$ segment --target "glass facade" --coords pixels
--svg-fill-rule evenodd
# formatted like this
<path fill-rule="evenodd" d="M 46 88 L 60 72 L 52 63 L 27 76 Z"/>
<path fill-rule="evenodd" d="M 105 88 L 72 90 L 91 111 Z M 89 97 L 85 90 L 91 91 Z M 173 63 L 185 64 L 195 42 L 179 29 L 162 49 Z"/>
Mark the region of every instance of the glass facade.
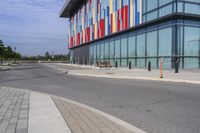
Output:
<path fill-rule="evenodd" d="M 89 57 L 88 62 L 92 62 L 92 64 L 96 64 L 99 62 L 110 62 L 113 67 L 116 63 L 122 67 L 128 67 L 130 63 L 134 67 L 143 68 L 147 67 L 150 61 L 152 68 L 160 68 L 160 59 L 163 58 L 163 65 L 165 69 L 175 68 L 175 62 L 178 62 L 180 68 L 200 68 L 200 21 L 197 19 L 200 14 L 200 0 L 135 0 L 135 2 L 131 3 L 127 0 L 126 1 L 126 8 L 122 11 L 108 17 L 109 18 L 118 18 L 116 19 L 108 19 L 104 20 L 113 24 L 116 26 L 106 27 L 105 32 L 98 30 L 94 32 L 99 32 L 105 34 L 104 36 L 98 36 L 100 40 L 95 40 L 94 35 L 92 39 L 85 42 L 87 42 L 85 46 L 76 46 L 79 48 L 89 46 Z M 136 12 L 128 17 L 128 27 L 124 26 L 125 22 L 120 24 L 121 20 L 120 17 L 124 18 L 127 16 L 121 16 L 126 14 L 125 12 L 128 8 L 129 4 L 136 8 L 137 6 L 133 4 L 138 2 L 140 3 L 140 11 Z M 71 48 L 71 60 L 77 60 L 74 56 L 75 50 L 77 48 Z M 96 28 L 105 28 L 104 25 L 110 25 L 106 23 L 101 24 L 100 21 Z M 187 18 L 173 18 L 172 15 L 182 16 L 187 14 Z M 169 15 L 171 17 L 166 20 L 162 17 L 166 17 Z M 127 12 L 132 12 L 134 8 L 130 8 Z M 116 32 L 109 32 L 110 34 L 106 33 L 110 30 L 114 30 Z M 120 10 L 120 7 L 115 10 L 117 11 Z M 142 28 L 137 28 L 137 24 L 140 27 Z M 141 23 L 135 23 L 138 21 Z M 156 22 L 151 22 L 153 20 Z M 142 26 L 147 24 L 147 26 Z M 136 18 L 139 17 L 140 19 Z M 83 43 L 79 44 L 82 45 Z"/>
<path fill-rule="evenodd" d="M 180 13 L 184 13 L 191 14 L 200 15 L 200 0 L 143 0 L 143 18 L 142 16 L 143 20 L 141 21 L 145 22 L 159 18 L 170 14 L 178 12 Z"/>
<path fill-rule="evenodd" d="M 149 61 L 151 63 L 153 68 L 159 68 L 159 63 L 161 57 L 163 60 L 163 65 L 166 69 L 174 67 L 174 59 L 177 57 L 181 68 L 200 68 L 200 21 L 177 20 L 173 20 L 175 21 L 171 21 L 163 23 L 150 27 L 127 33 L 123 34 L 123 36 L 119 36 L 103 40 L 96 43 L 90 43 L 90 51 L 99 51 L 95 56 L 95 52 L 90 53 L 90 60 L 95 64 L 99 60 L 94 57 L 100 57 L 99 53 L 100 54 L 105 52 L 105 56 L 102 56 L 101 61 L 110 61 L 113 67 L 116 61 L 121 67 L 128 67 L 130 61 L 133 67 L 137 67 L 142 68 L 147 67 Z M 175 39 L 174 36 L 177 36 L 178 39 Z M 177 29 L 178 34 L 174 31 Z M 101 46 L 100 52 L 99 50 L 100 44 Z"/>

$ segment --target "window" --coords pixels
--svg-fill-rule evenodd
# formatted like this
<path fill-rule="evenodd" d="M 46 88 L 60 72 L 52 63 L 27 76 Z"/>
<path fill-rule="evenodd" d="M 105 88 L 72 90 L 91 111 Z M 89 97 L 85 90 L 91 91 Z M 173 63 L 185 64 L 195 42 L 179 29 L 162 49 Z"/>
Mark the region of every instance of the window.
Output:
<path fill-rule="evenodd" d="M 164 68 L 170 68 L 171 66 L 171 58 L 170 58 L 172 51 L 172 28 L 168 28 L 160 30 L 159 31 L 159 56 L 169 56 L 168 60 L 166 57 L 164 60 L 163 64 Z"/>
<path fill-rule="evenodd" d="M 135 50 L 135 36 L 131 36 L 133 37 L 129 37 L 128 40 L 128 53 L 129 55 L 127 56 L 131 57 L 135 57 L 135 53 L 136 55 Z"/>
<path fill-rule="evenodd" d="M 100 45 L 101 47 L 101 60 L 103 60 L 105 56 L 104 53 L 105 55 L 105 51 L 104 42 L 99 43 L 102 45 Z"/>
<path fill-rule="evenodd" d="M 101 46 L 98 42 L 97 47 L 97 59 L 99 60 L 101 56 L 100 54 L 101 54 L 100 50 L 101 51 L 100 45 Z"/>
<path fill-rule="evenodd" d="M 147 11 L 149 11 L 158 7 L 158 0 L 147 0 Z"/>
<path fill-rule="evenodd" d="M 171 2 L 175 0 L 159 0 L 159 6 L 161 6 Z"/>
<path fill-rule="evenodd" d="M 145 34 L 140 34 L 142 35 L 138 35 L 137 38 L 137 56 L 140 57 L 144 57 L 145 55 Z"/>
<path fill-rule="evenodd" d="M 200 3 L 200 1 L 198 0 L 184 0 L 186 1 L 193 2 Z"/>
<path fill-rule="evenodd" d="M 110 41 L 110 52 L 109 52 L 110 54 L 110 58 L 115 58 L 115 52 L 114 41 Z"/>
<path fill-rule="evenodd" d="M 90 52 L 89 50 L 90 60 L 93 60 L 93 54 L 94 56 L 93 50 L 94 46 L 92 44 L 89 48 Z"/>
<path fill-rule="evenodd" d="M 137 37 L 134 36 L 132 36 L 128 38 L 128 56 L 129 58 L 128 63 L 132 62 L 131 63 L 131 66 L 134 67 L 135 67 L 135 58 L 132 58 L 136 56 L 136 48 L 135 50 L 136 45 L 135 41 L 136 39 L 135 38 Z"/>
<path fill-rule="evenodd" d="M 105 44 L 105 58 L 109 58 L 109 43 L 107 41 Z"/>
<path fill-rule="evenodd" d="M 198 14 L 200 14 L 200 5 L 196 4 L 185 3 L 185 13 Z"/>
<path fill-rule="evenodd" d="M 110 61 L 113 67 L 114 65 L 115 59 L 114 61 L 115 55 L 115 50 L 114 41 L 110 41 L 109 47 L 110 45 L 110 51 L 109 49 L 110 53 L 109 51 L 110 57 Z"/>
<path fill-rule="evenodd" d="M 120 40 L 115 40 L 115 56 L 116 58 L 120 58 Z"/>
<path fill-rule="evenodd" d="M 155 31 L 147 33 L 147 50 L 148 62 L 151 62 L 151 66 L 154 68 L 158 67 L 157 66 L 157 57 L 156 59 L 157 55 L 157 31 Z"/>
<path fill-rule="evenodd" d="M 96 50 L 97 50 L 96 47 L 97 47 L 96 44 L 93 44 L 94 50 L 93 49 L 94 55 L 95 56 L 93 56 L 95 60 L 96 58 L 96 53 L 97 55 Z"/>
<path fill-rule="evenodd" d="M 185 67 L 186 68 L 198 68 L 198 60 L 197 56 L 199 56 L 199 52 L 200 38 L 200 28 L 192 27 L 185 27 L 184 42 L 184 55 L 189 57 L 188 58 L 186 57 L 184 61 Z M 191 58 L 189 58 L 190 55 Z"/>
<path fill-rule="evenodd" d="M 127 49 L 128 45 L 127 42 L 127 38 L 123 38 L 122 40 L 121 38 L 121 56 L 123 57 L 127 57 Z"/>
<path fill-rule="evenodd" d="M 153 11 L 155 12 L 148 13 L 147 16 L 147 21 L 149 21 L 157 18 L 158 17 L 157 12 L 158 11 Z"/>
<path fill-rule="evenodd" d="M 178 12 L 183 12 L 183 2 L 178 2 L 178 10 L 177 8 Z"/>
<path fill-rule="evenodd" d="M 121 62 L 120 56 L 121 58 L 121 51 L 120 40 L 115 40 L 115 58 L 118 58 L 114 60 L 118 63 L 119 66 L 121 64 L 120 60 Z"/>
<path fill-rule="evenodd" d="M 140 59 L 137 59 L 137 67 L 145 67 L 145 57 L 144 59 L 145 55 L 145 34 L 140 34 L 142 35 L 138 35 L 137 38 L 137 57 L 140 57 Z"/>
<path fill-rule="evenodd" d="M 127 47 L 128 49 L 127 38 L 122 38 L 121 41 L 121 57 L 123 58 L 121 62 L 123 63 L 121 63 L 122 67 L 127 67 L 128 63 L 127 65 L 127 55 L 128 55 L 127 51 L 128 53 L 127 49 L 128 51 Z"/>
<path fill-rule="evenodd" d="M 172 4 L 169 5 L 164 7 L 159 10 L 159 17 L 161 17 L 169 14 L 172 13 Z"/>

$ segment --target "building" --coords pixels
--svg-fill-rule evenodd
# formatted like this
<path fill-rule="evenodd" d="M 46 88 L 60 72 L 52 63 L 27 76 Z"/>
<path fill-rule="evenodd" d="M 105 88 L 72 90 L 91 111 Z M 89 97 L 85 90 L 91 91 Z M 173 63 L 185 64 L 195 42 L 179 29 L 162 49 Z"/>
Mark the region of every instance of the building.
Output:
<path fill-rule="evenodd" d="M 68 46 L 70 50 L 71 61 L 75 63 L 90 63 L 95 64 L 98 62 L 103 62 L 108 61 L 114 66 L 117 62 L 120 67 L 127 67 L 131 63 L 132 67 L 146 68 L 150 61 L 153 68 L 159 68 L 161 57 L 162 59 L 164 68 L 174 68 L 177 62 L 180 68 L 200 68 L 200 0 L 68 0 L 60 13 L 60 17 L 69 18 L 68 37 Z"/>

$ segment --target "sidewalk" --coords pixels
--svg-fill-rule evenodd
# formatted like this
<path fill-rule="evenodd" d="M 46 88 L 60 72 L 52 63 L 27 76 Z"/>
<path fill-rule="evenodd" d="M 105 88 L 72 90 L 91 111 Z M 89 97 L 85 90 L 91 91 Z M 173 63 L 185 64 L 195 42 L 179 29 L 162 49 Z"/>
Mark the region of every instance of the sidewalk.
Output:
<path fill-rule="evenodd" d="M 11 68 L 11 66 L 0 66 L 0 71 L 4 71 L 12 69 Z"/>
<path fill-rule="evenodd" d="M 130 70 L 127 68 L 121 68 L 101 69 L 96 67 L 88 66 L 75 65 L 67 64 L 55 64 L 54 67 L 55 67 L 59 70 L 65 72 L 66 70 L 68 74 L 73 75 L 83 76 L 100 77 L 110 78 L 123 79 L 131 79 L 146 80 L 161 81 L 165 81 L 176 82 L 185 83 L 200 84 L 200 70 L 196 69 L 197 70 L 180 70 L 180 72 L 178 73 L 174 73 L 174 70 L 163 70 L 163 78 L 160 78 L 160 70 L 156 69 L 149 72 L 147 69 L 140 69 L 134 68 Z M 70 69 L 73 67 L 74 67 L 74 69 Z M 85 69 L 80 69 L 83 68 Z"/>
<path fill-rule="evenodd" d="M 110 115 L 83 104 L 73 101 L 55 96 L 48 95 L 34 92 L 31 91 L 5 87 L 0 87 L 0 133 L 145 133 L 145 132 L 121 120 Z"/>
<path fill-rule="evenodd" d="M 3 64 L 5 65 L 0 65 L 0 72 L 3 71 L 5 71 L 13 69 L 17 67 L 19 65 L 17 64 Z"/>
<path fill-rule="evenodd" d="M 59 133 L 71 133 L 68 127 L 54 103 L 50 97 L 46 95 L 18 89 L 5 87 L 0 87 L 0 133 Z"/>

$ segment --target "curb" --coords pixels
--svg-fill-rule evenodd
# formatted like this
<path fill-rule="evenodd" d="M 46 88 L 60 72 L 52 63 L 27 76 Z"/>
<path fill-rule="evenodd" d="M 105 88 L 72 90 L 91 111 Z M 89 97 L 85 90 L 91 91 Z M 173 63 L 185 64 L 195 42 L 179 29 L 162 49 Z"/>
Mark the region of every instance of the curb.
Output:
<path fill-rule="evenodd" d="M 0 72 L 12 70 L 8 68 L 9 69 L 0 69 Z"/>
<path fill-rule="evenodd" d="M 167 79 L 154 78 L 142 77 L 135 77 L 121 76 L 119 77 L 112 75 L 113 76 L 109 75 L 99 75 L 87 74 L 75 73 L 71 73 L 69 70 L 67 74 L 70 75 L 81 76 L 94 77 L 103 78 L 118 79 L 130 79 L 139 80 L 143 80 L 158 81 L 170 82 L 179 83 L 184 83 L 195 84 L 200 85 L 200 81 L 197 81 L 183 80 Z"/>

